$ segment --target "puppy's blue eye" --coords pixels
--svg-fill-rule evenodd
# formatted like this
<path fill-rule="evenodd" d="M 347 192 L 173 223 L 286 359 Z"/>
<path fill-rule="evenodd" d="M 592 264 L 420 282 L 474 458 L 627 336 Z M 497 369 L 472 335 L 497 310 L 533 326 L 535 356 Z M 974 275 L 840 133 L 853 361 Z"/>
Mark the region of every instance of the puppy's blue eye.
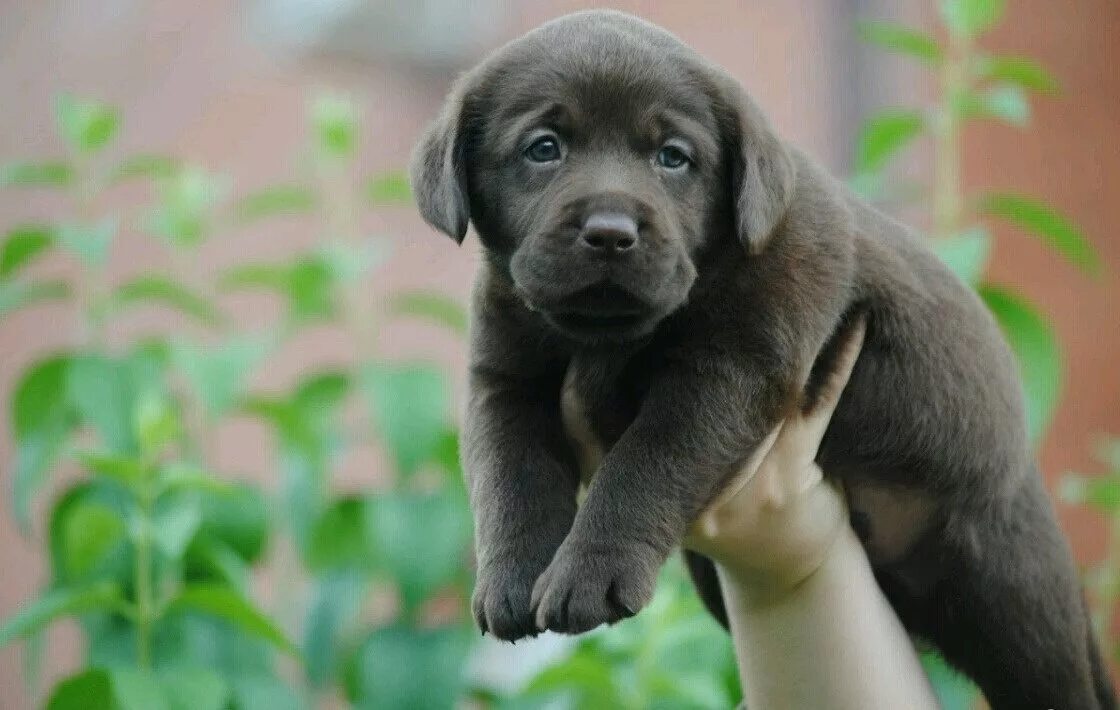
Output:
<path fill-rule="evenodd" d="M 671 145 L 666 145 L 660 149 L 656 157 L 658 164 L 662 167 L 668 169 L 679 169 L 686 166 L 690 161 L 688 155 L 681 149 Z"/>
<path fill-rule="evenodd" d="M 525 156 L 530 160 L 534 162 L 545 163 L 559 160 L 561 157 L 561 148 L 558 139 L 552 136 L 544 136 L 534 141 L 525 151 Z"/>

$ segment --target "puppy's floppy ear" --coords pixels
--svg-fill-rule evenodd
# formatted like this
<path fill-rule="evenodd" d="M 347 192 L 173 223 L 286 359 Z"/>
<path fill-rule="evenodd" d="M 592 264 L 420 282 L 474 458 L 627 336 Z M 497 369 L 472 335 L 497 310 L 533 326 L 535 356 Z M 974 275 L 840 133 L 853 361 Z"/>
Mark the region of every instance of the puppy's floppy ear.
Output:
<path fill-rule="evenodd" d="M 764 249 L 789 208 L 795 187 L 796 168 L 789 151 L 774 131 L 766 117 L 747 93 L 732 77 L 717 68 L 714 73 L 716 111 L 724 141 L 724 152 L 729 162 L 733 202 L 736 212 L 736 226 L 741 240 L 750 254 L 758 254 Z"/>
<path fill-rule="evenodd" d="M 468 114 L 467 105 L 473 78 L 469 75 L 460 79 L 452 89 L 439 115 L 432 123 L 414 150 L 410 167 L 410 183 L 421 215 L 429 224 L 452 237 L 459 244 L 464 239 L 470 219 L 470 207 L 468 193 L 468 168 L 465 154 Z"/>

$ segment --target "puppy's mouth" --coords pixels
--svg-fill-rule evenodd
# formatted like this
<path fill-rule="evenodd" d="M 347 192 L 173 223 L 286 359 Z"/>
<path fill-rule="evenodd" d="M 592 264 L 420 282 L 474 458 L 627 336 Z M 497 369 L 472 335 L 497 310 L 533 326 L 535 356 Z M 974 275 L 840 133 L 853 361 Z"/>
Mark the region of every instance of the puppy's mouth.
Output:
<path fill-rule="evenodd" d="M 541 309 L 542 314 L 558 329 L 576 337 L 618 340 L 631 338 L 643 334 L 655 317 L 654 310 L 648 303 L 624 289 L 613 286 L 601 285 L 581 290 L 546 308 Z"/>

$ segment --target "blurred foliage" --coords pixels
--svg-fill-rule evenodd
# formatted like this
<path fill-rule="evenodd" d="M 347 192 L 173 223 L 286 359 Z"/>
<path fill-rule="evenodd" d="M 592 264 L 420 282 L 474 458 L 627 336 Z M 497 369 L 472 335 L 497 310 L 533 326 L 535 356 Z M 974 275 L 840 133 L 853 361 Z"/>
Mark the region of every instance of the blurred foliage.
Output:
<path fill-rule="evenodd" d="M 990 282 L 985 276 L 995 243 L 988 224 L 1001 221 L 1021 234 L 1041 240 L 1053 253 L 1091 277 L 1102 270 L 1097 254 L 1075 223 L 1039 198 L 1006 191 L 966 195 L 963 184 L 961 133 L 970 122 L 990 119 L 1019 129 L 1030 123 L 1029 93 L 1054 94 L 1059 90 L 1058 80 L 1038 62 L 1026 56 L 990 54 L 979 45 L 980 38 L 1005 18 L 1005 0 L 939 0 L 938 5 L 942 26 L 935 34 L 886 22 L 863 22 L 859 28 L 862 39 L 888 52 L 913 59 L 935 74 L 939 89 L 935 101 L 926 107 L 888 107 L 867 118 L 857 138 L 852 187 L 871 200 L 923 208 L 929 216 L 931 247 L 953 272 L 976 291 L 1004 333 L 1019 364 L 1025 398 L 1028 434 L 1037 447 L 1048 427 L 1060 397 L 1064 369 L 1059 341 L 1047 317 L 1031 302 L 1009 286 Z M 970 682 L 953 671 L 933 652 L 922 658 L 944 708 L 971 708 L 980 696 Z M 929 184 L 905 185 L 887 175 L 894 162 L 911 145 L 924 137 L 932 142 L 932 179 Z M 1115 596 L 1098 596 L 1103 614 L 1111 619 Z"/>
<path fill-rule="evenodd" d="M 4 186 L 56 190 L 69 207 L 53 224 L 21 224 L 10 229 L 0 245 L 0 315 L 49 300 L 70 299 L 80 317 L 75 343 L 27 365 L 10 395 L 12 510 L 23 531 L 31 536 L 33 501 L 41 492 L 58 490 L 40 530 L 52 574 L 41 594 L 0 625 L 0 644 L 25 638 L 30 684 L 34 689 L 45 627 L 63 617 L 76 617 L 86 642 L 85 666 L 45 693 L 49 709 L 301 708 L 340 694 L 359 707 L 449 707 L 465 687 L 462 670 L 475 638 L 468 625 L 470 519 L 457 460 L 457 433 L 451 424 L 448 382 L 441 368 L 426 362 L 386 360 L 375 349 L 377 318 L 419 318 L 461 334 L 466 316 L 455 302 L 440 294 L 408 291 L 379 306 L 369 301 L 362 281 L 380 262 L 387 245 L 362 233 L 360 213 L 370 207 L 408 203 L 407 183 L 398 172 L 358 177 L 359 109 L 342 96 L 315 101 L 308 112 L 313 169 L 304 178 L 237 195 L 224 177 L 157 153 L 116 158 L 111 152 L 122 126 L 116 108 L 66 95 L 55 104 L 64 157 L 0 168 Z M 236 239 L 236 229 L 293 214 L 319 222 L 319 243 L 278 263 L 243 261 L 213 275 L 200 273 L 197 250 L 210 239 Z M 322 323 L 341 329 L 355 343 L 353 363 L 305 372 L 289 392 L 254 392 L 250 376 L 302 330 Z M 255 417 L 271 430 L 280 469 L 278 496 L 215 469 L 209 449 L 215 426 L 230 417 Z M 339 494 L 330 480 L 346 449 L 373 443 L 389 454 L 381 490 L 357 495 Z M 226 314 L 221 296 L 236 289 L 258 289 L 274 295 L 284 304 L 280 321 L 247 331 Z M 195 324 L 130 341 L 110 338 L 114 319 L 137 307 L 165 309 Z M 156 239 L 168 248 L 168 266 L 110 283 L 105 265 L 125 256 L 126 239 Z M 147 182 L 147 198 L 124 215 L 100 210 L 104 192 L 124 181 Z M 271 612 L 253 594 L 255 573 L 266 564 L 279 578 Z M 36 272 L 67 258 L 77 270 L 74 278 L 39 278 Z"/>
<path fill-rule="evenodd" d="M 362 134 L 358 107 L 344 96 L 323 96 L 308 108 L 308 173 L 242 194 L 223 176 L 161 153 L 113 154 L 124 122 L 115 107 L 66 95 L 55 104 L 61 155 L 0 165 L 0 187 L 56 191 L 69 205 L 52 224 L 14 224 L 0 243 L 0 315 L 54 301 L 69 301 L 80 318 L 74 342 L 27 365 L 10 394 L 12 511 L 23 532 L 41 538 L 51 574 L 41 593 L 0 625 L 0 645 L 23 638 L 29 687 L 36 691 L 45 628 L 62 617 L 76 618 L 86 643 L 84 666 L 42 694 L 48 708 L 287 710 L 344 700 L 361 708 L 440 708 L 464 705 L 499 708 L 725 708 L 741 696 L 729 639 L 702 610 L 678 562 L 666 566 L 651 607 L 633 619 L 583 636 L 519 689 L 483 687 L 463 672 L 480 641 L 468 618 L 471 530 L 444 367 L 429 362 L 386 360 L 377 349 L 379 327 L 395 319 L 415 319 L 463 336 L 467 319 L 459 303 L 435 292 L 403 292 L 372 303 L 362 285 L 383 262 L 389 245 L 362 233 L 362 211 L 409 203 L 408 181 L 400 171 L 362 177 L 356 160 Z M 993 118 L 1019 127 L 1029 119 L 1027 92 L 1054 93 L 1058 81 L 1029 57 L 988 55 L 976 43 L 1003 15 L 998 0 L 941 0 L 942 32 L 932 34 L 879 21 L 860 26 L 862 38 L 888 51 L 913 58 L 938 75 L 942 86 L 936 104 L 918 109 L 895 107 L 869 118 L 857 141 L 855 187 L 874 199 L 894 200 L 886 173 L 905 148 L 927 136 L 935 144 L 934 182 L 918 194 L 930 205 L 932 246 L 957 275 L 975 287 L 1007 335 L 1023 370 L 1032 438 L 1042 436 L 1061 390 L 1061 351 L 1046 318 L 1017 292 L 984 279 L 994 241 L 983 220 L 1004 220 L 1089 274 L 1101 270 L 1096 254 L 1073 222 L 1037 198 L 1004 192 L 965 197 L 960 179 L 960 131 L 968 121 Z M 234 239 L 245 226 L 296 217 L 317 224 L 317 244 L 268 262 L 242 261 L 211 275 L 200 270 L 197 251 L 211 238 Z M 252 417 L 267 427 L 275 447 L 275 492 L 216 469 L 210 447 L 216 425 L 235 417 Z M 251 377 L 293 338 L 321 326 L 340 329 L 354 348 L 353 361 L 303 372 L 287 391 L 257 391 Z M 343 494 L 332 481 L 342 457 L 372 443 L 387 455 L 377 490 Z M 154 239 L 168 249 L 167 267 L 111 283 L 104 267 L 135 239 Z M 128 341 L 111 338 L 113 321 L 139 306 L 175 313 L 191 325 Z M 278 321 L 246 330 L 225 311 L 227 294 L 247 289 L 269 294 L 283 306 Z M 1091 504 L 1120 521 L 1120 485 L 1106 477 L 1070 477 L 1063 489 L 1069 500 Z M 1118 533 L 1094 576 L 1097 616 L 1106 634 L 1117 592 Z M 976 692 L 933 655 L 925 662 L 947 708 L 967 708 Z M 146 196 L 125 215 L 99 209 L 105 192 L 124 182 L 147 184 Z M 254 579 L 267 566 L 275 598 L 263 604 L 254 592 Z M 33 525 L 34 502 L 49 491 L 51 498 L 40 525 Z M 73 279 L 39 275 L 68 259 Z M 1120 459 L 1112 457 L 1110 475 L 1120 481 Z"/>
<path fill-rule="evenodd" d="M 1101 441 L 1096 455 L 1105 469 L 1104 474 L 1090 475 L 1067 473 L 1062 479 L 1059 490 L 1062 500 L 1068 504 L 1086 506 L 1106 523 L 1106 536 L 1103 551 L 1099 559 L 1089 565 L 1085 572 L 1094 628 L 1101 640 L 1103 649 L 1115 663 L 1120 663 L 1120 639 L 1116 634 L 1117 605 L 1120 600 L 1120 439 L 1112 438 Z"/>

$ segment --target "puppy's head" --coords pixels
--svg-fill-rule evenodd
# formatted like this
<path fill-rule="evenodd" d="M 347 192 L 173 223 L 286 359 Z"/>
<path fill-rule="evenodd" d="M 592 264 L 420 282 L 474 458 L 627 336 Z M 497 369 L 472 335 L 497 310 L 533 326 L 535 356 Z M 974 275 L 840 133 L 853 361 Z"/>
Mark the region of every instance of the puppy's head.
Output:
<path fill-rule="evenodd" d="M 728 74 L 708 63 L 664 30 L 622 13 L 595 11 L 560 17 L 505 46 L 460 80 L 415 153 L 412 169 L 413 189 L 426 221 L 461 242 L 471 221 L 487 249 L 505 267 L 526 304 L 567 335 L 584 341 L 624 340 L 643 336 L 686 301 L 704 255 L 723 240 L 737 239 L 753 254 L 761 251 L 786 212 L 794 178 L 793 162 L 755 105 Z"/>

